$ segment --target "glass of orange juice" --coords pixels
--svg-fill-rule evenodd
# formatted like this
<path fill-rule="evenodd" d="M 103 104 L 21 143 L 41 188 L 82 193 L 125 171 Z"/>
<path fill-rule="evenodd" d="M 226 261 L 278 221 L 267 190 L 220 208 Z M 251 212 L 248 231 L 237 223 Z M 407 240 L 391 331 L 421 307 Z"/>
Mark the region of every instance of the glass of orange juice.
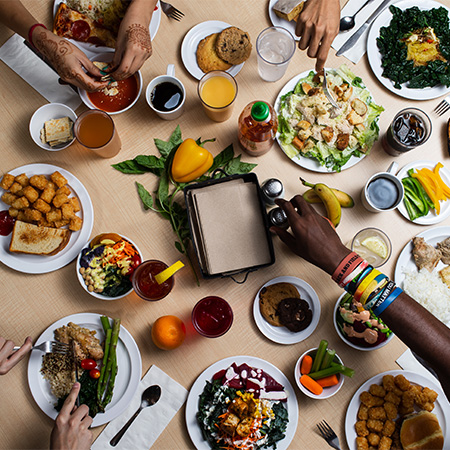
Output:
<path fill-rule="evenodd" d="M 114 124 L 112 117 L 104 111 L 93 109 L 80 114 L 77 119 L 74 125 L 74 133 L 77 140 L 81 146 L 94 152 L 104 158 L 110 158 L 116 156 L 119 152 L 121 148 L 121 141 Z"/>
<path fill-rule="evenodd" d="M 222 122 L 226 120 L 231 116 L 238 89 L 236 81 L 233 76 L 226 72 L 217 70 L 209 72 L 202 77 L 198 86 L 198 94 L 202 102 L 205 111 L 208 117 L 214 121 L 218 122 Z"/>

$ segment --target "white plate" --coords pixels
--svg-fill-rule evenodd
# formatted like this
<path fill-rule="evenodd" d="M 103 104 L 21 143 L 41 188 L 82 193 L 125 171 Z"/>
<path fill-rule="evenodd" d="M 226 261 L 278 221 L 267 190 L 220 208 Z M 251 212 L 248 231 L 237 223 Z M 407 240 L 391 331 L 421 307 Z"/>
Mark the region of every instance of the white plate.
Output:
<path fill-rule="evenodd" d="M 99 53 L 114 52 L 114 48 L 102 46 L 96 46 L 92 44 L 84 42 L 80 42 L 70 39 L 66 39 L 86 53 L 89 58 L 93 57 L 94 55 Z M 153 13 L 149 28 L 150 35 L 152 42 L 159 28 L 160 23 L 161 19 L 161 6 L 159 0 L 158 0 L 157 9 Z M 66 3 L 66 0 L 54 0 L 53 13 L 53 18 L 54 18 L 58 9 L 60 3 Z"/>
<path fill-rule="evenodd" d="M 395 94 L 405 98 L 417 100 L 427 100 L 436 98 L 444 95 L 450 91 L 450 88 L 442 85 L 420 89 L 411 89 L 404 86 L 400 89 L 395 88 L 393 82 L 389 79 L 382 76 L 383 71 L 382 66 L 382 59 L 376 41 L 380 34 L 380 28 L 384 26 L 389 26 L 392 18 L 392 14 L 387 7 L 376 19 L 373 23 L 370 29 L 367 40 L 367 53 L 370 66 L 376 77 L 382 85 Z M 397 7 L 403 10 L 416 6 L 423 10 L 427 10 L 435 8 L 443 7 L 450 11 L 444 4 L 431 0 L 425 2 L 418 0 L 405 0 L 393 4 Z"/>
<path fill-rule="evenodd" d="M 98 413 L 92 422 L 93 427 L 101 426 L 117 417 L 127 408 L 135 393 L 140 381 L 142 369 L 142 362 L 138 346 L 129 332 L 121 325 L 117 347 L 118 370 L 111 403 L 107 405 L 105 413 Z M 57 401 L 50 390 L 49 382 L 43 378 L 40 372 L 42 361 L 42 352 L 35 351 L 31 353 L 28 365 L 28 382 L 33 397 L 38 405 L 45 414 L 54 420 L 58 414 L 53 405 Z M 46 329 L 37 340 L 36 345 L 49 340 L 54 340 L 54 330 L 70 322 L 97 331 L 96 337 L 101 341 L 105 338 L 99 314 L 91 313 L 81 313 L 65 317 L 57 321 Z"/>
<path fill-rule="evenodd" d="M 359 397 L 362 392 L 368 390 L 372 383 L 380 384 L 384 375 L 391 375 L 395 376 L 401 374 L 405 376 L 410 382 L 431 388 L 438 393 L 438 397 L 435 403 L 435 407 L 432 412 L 437 415 L 444 437 L 444 448 L 448 448 L 450 444 L 449 428 L 447 424 L 447 417 L 450 418 L 450 406 L 441 388 L 435 382 L 432 378 L 427 378 L 417 373 L 401 370 L 392 370 L 376 375 L 365 382 L 356 392 L 352 398 L 347 409 L 345 421 L 345 429 L 347 444 L 350 450 L 356 450 L 356 437 L 355 424 L 357 420 L 357 413 L 360 405 L 360 401 Z"/>
<path fill-rule="evenodd" d="M 330 173 L 335 172 L 329 170 L 324 166 L 321 165 L 315 158 L 303 157 L 297 154 L 291 159 L 284 149 L 280 140 L 280 134 L 277 130 L 276 137 L 278 144 L 285 154 L 295 163 L 301 167 L 315 172 L 326 173 Z M 278 116 L 280 109 L 281 97 L 294 89 L 300 79 L 305 78 L 311 71 L 312 69 L 304 72 L 294 77 L 286 83 L 277 96 L 275 103 L 275 110 Z M 341 171 L 352 167 L 367 156 L 363 153 L 361 157 L 352 156 L 344 166 L 342 166 Z M 328 67 L 326 70 L 330 70 Z"/>
<path fill-rule="evenodd" d="M 422 225 L 429 225 L 436 224 L 441 222 L 450 216 L 450 200 L 440 202 L 440 213 L 438 216 L 435 211 L 431 210 L 426 216 L 420 217 L 411 222 Z M 433 171 L 434 168 L 437 164 L 437 162 L 426 160 L 420 160 L 409 163 L 405 166 L 397 173 L 397 177 L 401 179 L 408 176 L 407 173 L 409 169 L 418 169 L 427 168 Z M 439 172 L 444 183 L 450 186 L 450 172 L 446 167 L 442 167 Z M 410 220 L 404 202 L 402 201 L 397 209 L 406 219 Z"/>
<path fill-rule="evenodd" d="M 211 381 L 214 374 L 220 370 L 229 367 L 233 362 L 238 365 L 245 363 L 252 367 L 261 369 L 274 378 L 279 383 L 283 385 L 287 396 L 287 407 L 289 418 L 285 438 L 277 442 L 277 450 L 287 450 L 295 434 L 298 420 L 298 405 L 295 391 L 286 376 L 274 365 L 262 359 L 251 356 L 235 356 L 223 359 L 213 364 L 200 374 L 192 386 L 188 395 L 186 406 L 186 423 L 189 435 L 197 450 L 210 450 L 210 447 L 203 437 L 201 429 L 197 422 L 196 416 L 198 409 L 199 396 L 203 391 L 207 381 Z"/>
<path fill-rule="evenodd" d="M 45 256 L 14 253 L 9 252 L 9 246 L 11 239 L 11 235 L 5 236 L 0 236 L 0 261 L 9 267 L 20 272 L 32 274 L 36 274 L 47 273 L 59 269 L 74 260 L 88 241 L 93 228 L 94 214 L 92 203 L 87 190 L 79 180 L 69 172 L 59 167 L 47 164 L 31 164 L 14 169 L 8 173 L 15 176 L 24 173 L 29 177 L 36 175 L 49 175 L 58 170 L 68 181 L 68 184 L 74 194 L 78 199 L 82 210 L 78 214 L 83 220 L 82 229 L 72 233 L 68 244 L 62 251 L 52 256 Z M 10 208 L 0 200 L 0 211 Z M 4 191 L 0 187 L 0 198 Z"/>
<path fill-rule="evenodd" d="M 279 17 L 274 13 L 273 7 L 277 2 L 279 0 L 269 0 L 268 10 L 270 19 L 273 26 L 283 27 L 289 31 L 297 42 L 301 38 L 295 34 L 296 26 L 297 22 L 293 21 L 288 21 Z"/>
<path fill-rule="evenodd" d="M 414 261 L 412 253 L 413 248 L 412 239 L 404 247 L 397 260 L 394 277 L 395 283 L 402 288 L 405 277 L 404 271 L 419 271 Z M 417 237 L 423 237 L 426 242 L 427 243 L 433 246 L 450 236 L 450 226 L 442 226 L 429 229 L 417 235 Z M 440 260 L 435 270 L 440 270 L 446 266 Z"/>
<path fill-rule="evenodd" d="M 320 318 L 321 308 L 319 299 L 313 288 L 306 282 L 298 278 L 290 276 L 282 276 L 271 280 L 264 284 L 258 292 L 255 298 L 253 306 L 253 313 L 255 321 L 261 333 L 271 340 L 281 344 L 292 344 L 300 342 L 309 337 L 314 331 L 318 324 Z M 282 282 L 289 283 L 295 286 L 299 292 L 301 298 L 308 302 L 313 315 L 311 324 L 304 330 L 299 332 L 293 332 L 284 327 L 277 327 L 270 324 L 264 319 L 261 313 L 259 305 L 259 293 L 262 288 L 273 284 Z"/>
<path fill-rule="evenodd" d="M 200 80 L 205 74 L 200 68 L 197 63 L 196 53 L 199 42 L 206 37 L 214 33 L 218 33 L 232 25 L 222 21 L 210 20 L 199 24 L 190 29 L 183 39 L 181 49 L 181 55 L 183 63 L 187 71 L 196 79 Z M 245 63 L 241 63 L 241 64 L 232 66 L 232 67 L 226 71 L 233 76 L 237 75 Z"/>

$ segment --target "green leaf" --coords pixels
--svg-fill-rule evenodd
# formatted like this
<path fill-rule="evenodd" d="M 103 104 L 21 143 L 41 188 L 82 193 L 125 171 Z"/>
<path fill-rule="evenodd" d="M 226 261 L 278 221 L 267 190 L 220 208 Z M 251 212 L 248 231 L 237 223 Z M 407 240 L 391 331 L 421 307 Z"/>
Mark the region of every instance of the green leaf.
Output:
<path fill-rule="evenodd" d="M 242 162 L 240 161 L 241 155 L 236 156 L 238 157 L 233 158 L 230 162 L 226 164 L 223 168 L 227 173 L 229 175 L 240 174 L 244 174 L 249 172 L 253 170 L 253 168 L 257 166 L 257 164 L 253 164 Z"/>
<path fill-rule="evenodd" d="M 169 182 L 167 172 L 164 171 L 161 175 L 160 177 L 160 181 L 158 189 L 158 198 L 160 202 L 163 209 L 166 209 L 168 197 L 169 197 Z"/>
<path fill-rule="evenodd" d="M 169 141 L 172 145 L 173 148 L 179 145 L 183 142 L 180 126 L 178 124 L 176 128 L 174 131 L 171 136 Z"/>
<path fill-rule="evenodd" d="M 137 182 L 136 183 L 136 184 L 138 191 L 139 196 L 143 204 L 145 210 L 146 209 L 147 210 L 152 208 L 153 206 L 153 199 L 150 193 L 145 189 L 143 185 Z"/>
<path fill-rule="evenodd" d="M 234 155 L 233 146 L 231 143 L 229 146 L 225 148 L 222 152 L 217 155 L 214 159 L 212 167 L 209 169 L 209 173 L 213 172 L 216 168 L 222 167 L 233 159 Z"/>
<path fill-rule="evenodd" d="M 184 254 L 184 251 L 180 243 L 181 242 L 175 241 L 175 246 L 178 251 L 183 254 Z"/>
<path fill-rule="evenodd" d="M 123 173 L 128 174 L 143 174 L 147 172 L 146 168 L 137 163 L 135 160 L 127 160 L 122 162 L 115 164 L 112 165 L 113 168 Z"/>
<path fill-rule="evenodd" d="M 164 169 L 164 160 L 153 155 L 139 155 L 133 160 L 138 164 L 146 168 L 151 172 L 159 176 L 161 172 L 162 169 Z"/>

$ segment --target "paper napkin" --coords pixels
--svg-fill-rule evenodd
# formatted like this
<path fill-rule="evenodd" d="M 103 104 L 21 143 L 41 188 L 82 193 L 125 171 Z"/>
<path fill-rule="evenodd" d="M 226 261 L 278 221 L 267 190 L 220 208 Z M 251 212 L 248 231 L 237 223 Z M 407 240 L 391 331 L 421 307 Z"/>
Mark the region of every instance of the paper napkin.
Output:
<path fill-rule="evenodd" d="M 59 75 L 55 72 L 26 46 L 22 37 L 15 33 L 0 49 L 0 59 L 50 102 L 55 103 L 61 103 L 66 105 L 75 110 L 81 103 L 80 97 L 67 85 L 61 85 L 58 83 Z"/>
<path fill-rule="evenodd" d="M 355 25 L 353 29 L 345 32 L 340 32 L 333 41 L 332 46 L 336 51 L 340 49 L 345 42 L 358 30 L 375 10 L 376 10 L 383 0 L 375 0 L 362 9 L 357 15 L 355 19 Z M 367 38 L 370 28 L 368 27 L 354 46 L 342 55 L 354 63 L 358 63 L 367 50 Z M 348 16 L 353 16 L 363 4 L 365 0 L 349 0 L 341 11 L 341 17 Z M 397 0 L 393 0 L 386 6 L 388 7 Z"/>
<path fill-rule="evenodd" d="M 121 450 L 148 450 L 154 443 L 186 400 L 188 391 L 155 365 L 153 365 L 142 379 L 134 396 L 129 406 L 120 416 L 109 423 L 93 444 L 91 448 L 93 450 L 114 449 Z M 141 395 L 146 388 L 155 384 L 161 386 L 161 396 L 159 400 L 155 405 L 144 408 L 129 428 L 117 445 L 113 447 L 109 444 L 111 440 L 135 412 L 139 408 L 141 401 Z"/>

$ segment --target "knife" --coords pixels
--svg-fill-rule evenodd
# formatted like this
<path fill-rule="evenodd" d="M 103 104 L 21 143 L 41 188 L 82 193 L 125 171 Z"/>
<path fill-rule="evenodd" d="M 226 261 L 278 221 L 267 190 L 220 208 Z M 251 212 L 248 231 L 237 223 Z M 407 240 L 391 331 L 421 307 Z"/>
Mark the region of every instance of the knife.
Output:
<path fill-rule="evenodd" d="M 77 360 L 75 350 L 75 341 L 72 340 L 71 344 L 72 349 L 72 353 L 73 363 L 75 371 L 75 381 L 78 382 L 79 382 L 78 373 Z M 80 405 L 79 395 L 77 395 L 76 402 L 76 406 L 79 407 Z"/>
<path fill-rule="evenodd" d="M 354 46 L 364 32 L 369 26 L 373 21 L 390 2 L 392 0 L 384 0 L 380 5 L 370 16 L 362 26 L 342 45 L 336 53 L 336 56 L 339 56 Z"/>

